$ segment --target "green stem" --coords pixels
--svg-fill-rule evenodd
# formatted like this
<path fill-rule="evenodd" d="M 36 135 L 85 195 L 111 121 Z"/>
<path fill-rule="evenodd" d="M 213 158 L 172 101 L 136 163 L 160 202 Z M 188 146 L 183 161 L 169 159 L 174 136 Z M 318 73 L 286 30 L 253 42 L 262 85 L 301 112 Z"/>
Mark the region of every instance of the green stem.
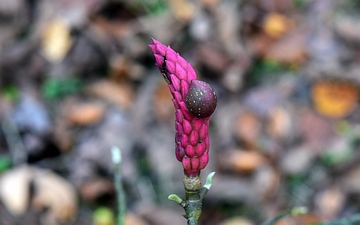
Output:
<path fill-rule="evenodd" d="M 198 223 L 198 221 L 202 212 L 202 200 L 200 197 L 200 189 L 196 190 L 187 190 L 185 189 L 186 196 L 185 205 L 184 210 L 185 208 L 185 217 L 187 220 L 188 225 L 197 225 Z"/>
<path fill-rule="evenodd" d="M 347 217 L 336 220 L 325 222 L 315 224 L 317 225 L 353 225 L 360 224 L 360 214 L 354 214 L 354 215 Z"/>
<path fill-rule="evenodd" d="M 295 207 L 295 208 L 288 210 L 285 211 L 281 213 L 274 218 L 268 220 L 261 224 L 262 225 L 272 225 L 276 223 L 279 220 L 287 216 L 294 216 L 301 215 L 307 213 L 307 208 L 303 207 Z"/>
<path fill-rule="evenodd" d="M 185 176 L 184 179 L 185 195 L 186 199 L 184 200 L 174 194 L 172 194 L 167 198 L 178 203 L 184 208 L 185 212 L 184 216 L 187 220 L 187 225 L 198 225 L 199 218 L 202 212 L 202 202 L 206 194 L 211 187 L 212 179 L 215 173 L 213 172 L 207 176 L 206 184 L 202 188 L 201 185 L 200 176 L 192 177 Z"/>
<path fill-rule="evenodd" d="M 118 210 L 117 221 L 117 225 L 124 225 L 125 221 L 126 209 L 126 205 L 125 192 L 123 188 L 122 182 L 121 169 L 121 152 L 119 148 L 115 147 L 114 147 L 110 150 L 112 150 L 112 159 L 115 166 L 114 176 L 116 192 L 117 194 Z"/>

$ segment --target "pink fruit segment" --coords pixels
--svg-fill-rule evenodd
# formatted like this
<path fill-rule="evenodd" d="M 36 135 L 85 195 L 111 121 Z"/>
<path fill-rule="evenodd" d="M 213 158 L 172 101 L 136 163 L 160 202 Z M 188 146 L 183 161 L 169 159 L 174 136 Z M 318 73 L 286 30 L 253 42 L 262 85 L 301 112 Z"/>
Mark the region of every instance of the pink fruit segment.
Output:
<path fill-rule="evenodd" d="M 183 156 L 182 163 L 183 167 L 185 171 L 190 171 L 192 170 L 191 163 L 191 159 L 189 157 L 185 156 L 184 158 Z"/>
<path fill-rule="evenodd" d="M 196 73 L 190 64 L 170 47 L 164 45 L 153 38 L 152 43 L 149 47 L 154 55 L 156 64 L 168 84 L 169 89 L 173 97 L 172 101 L 174 105 L 176 118 L 175 125 L 176 132 L 175 137 L 175 153 L 177 160 L 181 162 L 183 166 L 185 175 L 190 176 L 195 176 L 199 175 L 201 170 L 206 166 L 209 160 L 209 138 L 208 129 L 210 116 L 215 109 L 217 100 L 214 92 L 210 85 L 202 81 L 197 80 Z"/>
<path fill-rule="evenodd" d="M 191 158 L 195 156 L 195 150 L 193 146 L 192 145 L 188 145 L 185 150 L 186 155 Z"/>
<path fill-rule="evenodd" d="M 196 130 L 192 130 L 191 134 L 190 132 L 189 144 L 193 146 L 197 146 L 199 142 L 200 141 L 201 141 L 199 138 L 199 134 Z"/>

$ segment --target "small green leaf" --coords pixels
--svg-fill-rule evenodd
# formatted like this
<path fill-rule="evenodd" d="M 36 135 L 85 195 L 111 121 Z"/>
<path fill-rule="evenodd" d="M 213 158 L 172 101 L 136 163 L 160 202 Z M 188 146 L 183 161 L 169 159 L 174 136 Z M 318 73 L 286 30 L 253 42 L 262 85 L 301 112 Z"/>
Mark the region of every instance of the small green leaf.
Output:
<path fill-rule="evenodd" d="M 323 154 L 321 157 L 322 161 L 327 165 L 332 166 L 337 165 L 341 163 L 345 162 L 353 157 L 353 153 L 350 149 L 346 149 L 341 152 L 335 153 L 328 152 Z"/>
<path fill-rule="evenodd" d="M 212 172 L 207 176 L 206 181 L 206 182 L 204 186 L 206 188 L 209 190 L 210 189 L 212 185 L 212 181 L 215 174 L 215 172 Z"/>
<path fill-rule="evenodd" d="M 103 225 L 108 224 L 115 224 L 115 218 L 114 214 L 112 210 L 106 207 L 100 207 L 96 209 L 95 210 L 93 213 L 93 220 L 95 224 Z"/>
<path fill-rule="evenodd" d="M 12 165 L 11 159 L 8 157 L 2 156 L 4 157 L 0 157 L 0 173 L 5 171 L 11 167 Z"/>
<path fill-rule="evenodd" d="M 287 211 L 282 212 L 274 218 L 268 220 L 262 223 L 261 225 L 273 225 L 278 221 L 287 216 L 296 216 L 306 214 L 308 211 L 309 210 L 305 207 L 295 207 L 289 210 L 285 210 Z"/>
<path fill-rule="evenodd" d="M 293 0 L 293 2 L 294 6 L 298 9 L 302 9 L 305 8 L 305 7 L 307 3 L 307 1 L 305 0 Z"/>
<path fill-rule="evenodd" d="M 9 102 L 13 102 L 17 100 L 19 97 L 20 93 L 18 89 L 14 86 L 5 86 L 1 91 L 3 96 L 5 96 L 3 97 L 9 101 Z"/>
<path fill-rule="evenodd" d="M 112 160 L 114 164 L 120 164 L 122 159 L 121 151 L 117 146 L 113 146 L 111 149 L 112 153 Z"/>
<path fill-rule="evenodd" d="M 173 201 L 179 204 L 181 204 L 183 201 L 179 196 L 175 194 L 172 194 L 168 196 L 168 199 Z"/>
<path fill-rule="evenodd" d="M 292 209 L 290 215 L 295 216 L 306 214 L 308 211 L 309 210 L 305 207 L 296 207 Z"/>
<path fill-rule="evenodd" d="M 161 0 L 137 0 L 137 4 L 138 2 L 146 12 L 147 14 L 152 15 L 158 15 L 164 12 L 169 9 L 168 8 L 167 1 Z"/>
<path fill-rule="evenodd" d="M 42 91 L 45 98 L 52 100 L 64 97 L 64 96 L 74 94 L 80 91 L 83 85 L 83 83 L 80 79 L 76 78 L 67 78 L 65 79 L 49 79 L 45 81 L 42 87 Z"/>

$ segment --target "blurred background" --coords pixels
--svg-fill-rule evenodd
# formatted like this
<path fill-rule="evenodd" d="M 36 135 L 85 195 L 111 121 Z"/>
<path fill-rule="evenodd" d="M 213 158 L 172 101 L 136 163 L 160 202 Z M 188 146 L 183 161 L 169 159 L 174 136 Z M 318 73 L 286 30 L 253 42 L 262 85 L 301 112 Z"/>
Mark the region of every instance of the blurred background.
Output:
<path fill-rule="evenodd" d="M 203 179 L 210 171 L 217 171 L 212 187 L 206 197 L 200 225 L 254 225 L 296 206 L 307 206 L 309 214 L 280 220 L 276 225 L 291 225 L 312 223 L 350 215 L 360 211 L 360 110 L 359 105 L 360 63 L 360 1 L 353 0 L 111 0 L 0 0 L 0 225 L 9 225 L 60 225 L 75 224 L 114 225 L 116 205 L 110 147 L 118 146 L 123 153 L 122 172 L 127 201 L 126 225 L 181 225 L 186 223 L 181 206 L 167 200 L 167 196 L 173 192 L 183 197 L 182 166 L 174 157 L 174 111 L 169 90 L 157 68 L 148 46 L 154 38 L 173 48 L 192 64 L 198 74 L 198 78 L 211 84 L 218 96 L 218 106 L 212 117 L 210 129 L 211 144 L 210 163 L 202 173 Z"/>

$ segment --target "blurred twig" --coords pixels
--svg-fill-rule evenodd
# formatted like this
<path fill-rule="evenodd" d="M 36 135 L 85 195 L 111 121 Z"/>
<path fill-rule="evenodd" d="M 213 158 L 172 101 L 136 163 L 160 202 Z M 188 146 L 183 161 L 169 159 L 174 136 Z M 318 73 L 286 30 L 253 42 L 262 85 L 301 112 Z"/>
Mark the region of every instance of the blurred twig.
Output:
<path fill-rule="evenodd" d="M 118 207 L 117 221 L 117 225 L 124 225 L 126 210 L 126 203 L 125 194 L 122 183 L 121 168 L 121 162 L 122 158 L 121 156 L 121 152 L 119 148 L 114 146 L 111 150 L 112 152 L 112 160 L 115 165 L 114 178 L 115 182 L 115 186 L 117 195 Z"/>
<path fill-rule="evenodd" d="M 307 213 L 307 208 L 305 207 L 295 207 L 295 208 L 288 210 L 285 211 L 281 213 L 274 218 L 268 220 L 262 223 L 261 225 L 272 225 L 279 220 L 287 216 L 295 216 Z"/>
<path fill-rule="evenodd" d="M 336 220 L 325 222 L 313 224 L 316 225 L 356 225 L 360 224 L 360 214 L 354 214 L 354 215 L 347 217 Z"/>
<path fill-rule="evenodd" d="M 22 141 L 20 135 L 18 128 L 14 121 L 8 116 L 6 115 L 5 114 L 1 124 L 1 127 L 4 133 L 5 138 L 10 152 L 12 157 L 13 165 L 18 165 L 25 162 L 26 160 L 26 152 Z"/>

